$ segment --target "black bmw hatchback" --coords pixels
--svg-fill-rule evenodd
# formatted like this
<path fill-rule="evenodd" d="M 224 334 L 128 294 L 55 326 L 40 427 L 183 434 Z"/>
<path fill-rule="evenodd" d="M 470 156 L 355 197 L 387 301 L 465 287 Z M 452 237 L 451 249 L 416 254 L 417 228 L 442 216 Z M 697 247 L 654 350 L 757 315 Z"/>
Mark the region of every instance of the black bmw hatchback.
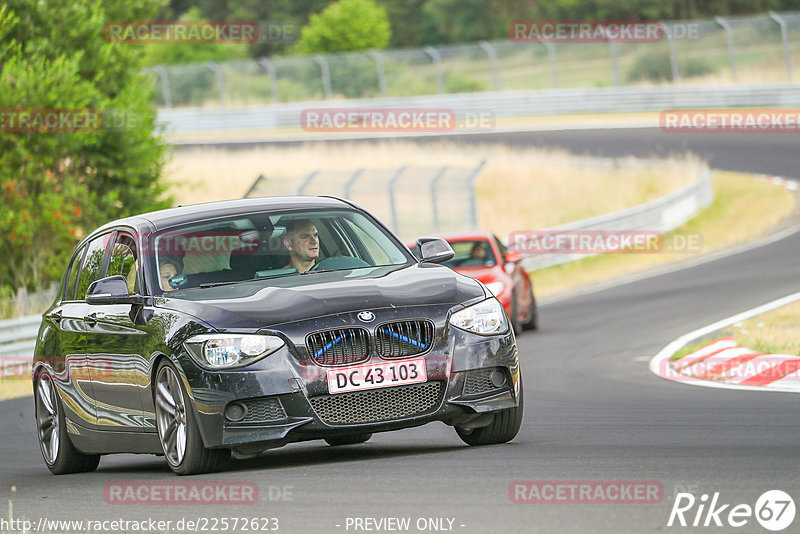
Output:
<path fill-rule="evenodd" d="M 288 197 L 228 201 L 159 211 L 115 221 L 95 230 L 75 248 L 54 303 L 44 314 L 35 351 L 33 377 L 38 435 L 44 460 L 54 474 L 95 470 L 101 455 L 112 453 L 150 453 L 164 456 L 173 472 L 187 474 L 221 470 L 230 457 L 248 457 L 292 442 L 323 439 L 333 446 L 366 442 L 372 434 L 440 421 L 453 426 L 463 441 L 473 446 L 513 440 L 522 425 L 523 391 L 516 342 L 503 307 L 482 284 L 436 263 L 452 258 L 452 249 L 441 239 L 421 239 L 419 260 L 380 222 L 352 202 L 326 197 Z"/>

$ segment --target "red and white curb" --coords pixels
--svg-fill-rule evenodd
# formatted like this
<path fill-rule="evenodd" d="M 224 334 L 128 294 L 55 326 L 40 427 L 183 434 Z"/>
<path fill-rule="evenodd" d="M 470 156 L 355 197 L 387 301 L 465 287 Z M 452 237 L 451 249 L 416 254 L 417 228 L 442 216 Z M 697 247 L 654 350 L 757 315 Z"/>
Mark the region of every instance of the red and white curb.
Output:
<path fill-rule="evenodd" d="M 697 386 L 746 390 L 800 393 L 800 357 L 791 355 L 770 355 L 757 352 L 740 346 L 729 337 L 716 340 L 677 360 L 672 360 L 673 355 L 689 343 L 736 323 L 800 300 L 799 292 L 716 322 L 682 336 L 669 344 L 650 360 L 649 367 L 651 372 L 664 379 Z"/>
<path fill-rule="evenodd" d="M 761 174 L 754 175 L 757 180 L 774 184 L 785 188 L 790 191 L 800 191 L 800 181 L 793 179 L 783 177 Z"/>
<path fill-rule="evenodd" d="M 708 380 L 720 383 L 760 387 L 773 387 L 793 389 L 800 391 L 800 356 L 779 354 L 765 354 L 740 346 L 729 336 L 714 341 L 678 359 L 670 359 L 664 373 L 671 373 L 671 380 Z"/>

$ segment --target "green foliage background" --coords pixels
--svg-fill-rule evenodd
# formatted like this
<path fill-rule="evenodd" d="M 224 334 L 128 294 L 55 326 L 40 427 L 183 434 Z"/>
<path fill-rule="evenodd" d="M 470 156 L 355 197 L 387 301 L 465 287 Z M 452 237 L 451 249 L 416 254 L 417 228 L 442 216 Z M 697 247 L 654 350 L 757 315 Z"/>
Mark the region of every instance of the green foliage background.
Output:
<path fill-rule="evenodd" d="M 0 110 L 75 109 L 113 110 L 129 119 L 117 129 L 105 127 L 92 131 L 42 131 L 16 132 L 0 127 L 0 194 L 3 208 L 0 212 L 0 287 L 37 289 L 60 277 L 70 252 L 80 237 L 108 220 L 171 205 L 160 178 L 166 147 L 153 133 L 155 115 L 151 80 L 141 73 L 142 50 L 105 42 L 102 29 L 107 21 L 151 19 L 162 5 L 154 0 L 138 0 L 105 4 L 89 0 L 6 0 L 0 7 Z"/>

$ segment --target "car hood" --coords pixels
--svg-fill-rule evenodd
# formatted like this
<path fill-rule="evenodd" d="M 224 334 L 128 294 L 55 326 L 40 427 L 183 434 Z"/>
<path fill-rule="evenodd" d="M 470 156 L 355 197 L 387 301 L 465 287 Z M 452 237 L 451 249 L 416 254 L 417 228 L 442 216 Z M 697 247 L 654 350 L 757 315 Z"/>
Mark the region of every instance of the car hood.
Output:
<path fill-rule="evenodd" d="M 328 315 L 364 310 L 426 305 L 458 304 L 486 297 L 483 287 L 474 280 L 458 274 L 446 267 L 433 264 L 415 264 L 408 266 L 379 267 L 315 273 L 208 288 L 182 291 L 169 298 L 158 298 L 157 306 L 187 313 L 216 329 L 254 329 Z"/>

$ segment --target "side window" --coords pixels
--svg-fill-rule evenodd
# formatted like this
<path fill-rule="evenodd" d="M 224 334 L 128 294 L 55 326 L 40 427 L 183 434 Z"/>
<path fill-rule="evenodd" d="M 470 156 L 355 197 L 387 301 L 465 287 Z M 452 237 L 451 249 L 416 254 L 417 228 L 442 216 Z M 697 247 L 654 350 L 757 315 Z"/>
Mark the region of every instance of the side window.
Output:
<path fill-rule="evenodd" d="M 76 298 L 80 300 L 84 299 L 89 286 L 93 282 L 101 278 L 105 250 L 110 234 L 105 234 L 96 238 L 88 244 L 87 249 L 82 265 L 77 291 Z"/>
<path fill-rule="evenodd" d="M 137 261 L 136 244 L 132 237 L 127 234 L 119 233 L 113 245 L 111 255 L 108 272 L 108 276 L 121 275 L 126 278 L 128 285 L 128 294 L 137 294 L 139 290 L 137 271 L 138 262 Z"/>
<path fill-rule="evenodd" d="M 77 283 L 81 260 L 86 247 L 82 247 L 73 257 L 69 267 L 67 283 L 63 297 L 64 300 L 75 300 L 75 291 Z"/>

